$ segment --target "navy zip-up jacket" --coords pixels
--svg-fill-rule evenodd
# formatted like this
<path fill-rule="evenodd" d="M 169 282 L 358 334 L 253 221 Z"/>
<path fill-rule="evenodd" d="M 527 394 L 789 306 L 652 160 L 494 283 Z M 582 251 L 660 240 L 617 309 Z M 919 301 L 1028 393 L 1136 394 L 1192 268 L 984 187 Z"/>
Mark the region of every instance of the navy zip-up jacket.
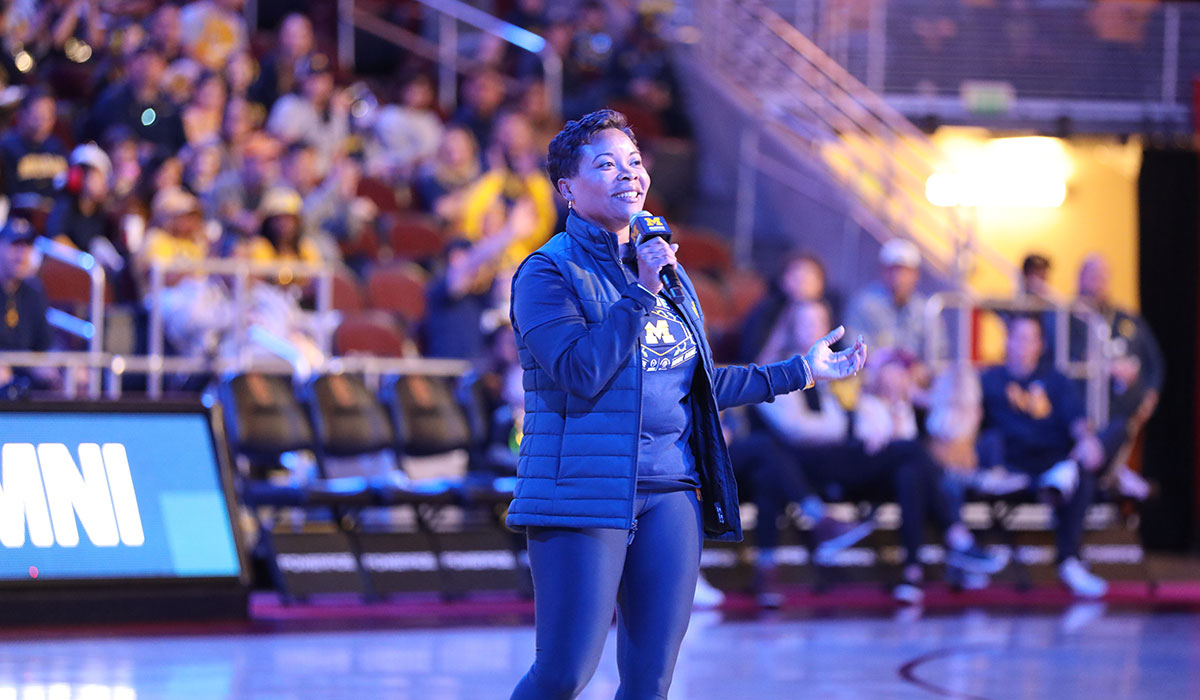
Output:
<path fill-rule="evenodd" d="M 511 316 L 524 377 L 525 411 L 517 484 L 507 518 L 508 526 L 632 528 L 633 524 L 643 387 L 639 345 L 647 312 L 655 307 L 655 298 L 620 261 L 616 236 L 571 213 L 564 232 L 556 235 L 524 261 L 513 278 Z M 699 343 L 700 357 L 690 396 L 693 450 L 701 480 L 705 535 L 712 539 L 738 541 L 742 535 L 733 470 L 718 419 L 721 408 L 772 400 L 777 395 L 804 388 L 810 381 L 801 356 L 764 366 L 715 367 L 704 330 L 704 318 L 690 279 L 679 269 L 687 299 L 679 310 Z"/>

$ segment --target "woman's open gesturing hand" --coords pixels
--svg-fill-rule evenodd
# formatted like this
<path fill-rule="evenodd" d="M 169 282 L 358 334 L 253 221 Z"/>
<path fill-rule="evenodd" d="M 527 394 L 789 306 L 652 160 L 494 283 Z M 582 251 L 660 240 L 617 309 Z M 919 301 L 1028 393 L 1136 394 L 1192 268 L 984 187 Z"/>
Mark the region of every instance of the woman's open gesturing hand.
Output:
<path fill-rule="evenodd" d="M 860 334 L 853 347 L 837 352 L 831 350 L 830 345 L 836 342 L 843 336 L 845 331 L 843 326 L 839 326 L 817 341 L 808 352 L 805 357 L 815 379 L 838 379 L 850 376 L 858 372 L 866 363 L 867 349 L 866 343 Z"/>

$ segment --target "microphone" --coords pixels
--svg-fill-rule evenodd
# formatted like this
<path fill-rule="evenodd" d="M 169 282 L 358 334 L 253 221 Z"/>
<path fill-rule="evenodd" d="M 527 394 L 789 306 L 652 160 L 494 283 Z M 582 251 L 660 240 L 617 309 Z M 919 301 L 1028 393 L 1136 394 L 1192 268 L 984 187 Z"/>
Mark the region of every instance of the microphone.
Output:
<path fill-rule="evenodd" d="M 670 244 L 672 236 L 672 232 L 663 217 L 655 216 L 643 209 L 631 216 L 630 221 L 631 230 L 636 231 L 635 243 L 639 246 L 648 240 L 657 237 Z M 678 274 L 674 265 L 665 265 L 659 271 L 659 276 L 671 299 L 678 303 L 682 303 L 684 299 L 683 290 Z"/>

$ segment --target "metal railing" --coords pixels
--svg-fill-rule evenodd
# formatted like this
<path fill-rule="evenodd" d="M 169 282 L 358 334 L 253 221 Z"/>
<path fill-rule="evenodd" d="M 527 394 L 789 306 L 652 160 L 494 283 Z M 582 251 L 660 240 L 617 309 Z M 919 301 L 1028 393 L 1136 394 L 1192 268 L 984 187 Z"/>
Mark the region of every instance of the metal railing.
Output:
<path fill-rule="evenodd" d="M 149 306 L 148 359 L 148 393 L 153 398 L 161 397 L 163 389 L 163 376 L 166 370 L 164 315 L 164 294 L 168 273 L 199 277 L 223 276 L 231 279 L 230 291 L 234 312 L 233 334 L 238 362 L 242 367 L 250 364 L 248 353 L 250 346 L 248 314 L 250 283 L 258 279 L 295 279 L 312 278 L 316 280 L 317 347 L 327 356 L 332 352 L 332 283 L 336 267 L 324 264 L 289 262 L 255 262 L 237 259 L 217 259 L 191 260 L 177 259 L 152 263 L 149 278 L 150 282 L 146 300 Z"/>
<path fill-rule="evenodd" d="M 926 344 L 926 364 L 938 371 L 954 362 L 973 362 L 972 351 L 977 341 L 974 315 L 982 311 L 1004 314 L 1037 314 L 1041 318 L 1053 314 L 1054 326 L 1043 330 L 1054 335 L 1054 367 L 1069 378 L 1084 381 L 1085 391 L 1084 399 L 1089 420 L 1096 426 L 1103 426 L 1109 418 L 1109 390 L 1112 366 L 1108 345 L 1112 330 L 1103 315 L 1076 303 L 1049 303 L 1032 299 L 995 299 L 979 297 L 964 291 L 945 291 L 930 296 L 925 307 L 925 328 L 940 327 L 947 312 L 955 314 L 953 343 L 947 343 L 948 357 L 939 357 L 937 347 L 932 343 Z M 1083 348 L 1071 348 L 1071 326 L 1072 322 L 1083 322 L 1087 329 Z M 1072 359 L 1073 351 L 1081 351 L 1081 359 Z"/>
<path fill-rule="evenodd" d="M 51 325 L 87 341 L 89 355 L 98 360 L 103 351 L 105 327 L 105 310 L 107 283 L 105 271 L 92 255 L 46 237 L 38 237 L 35 243 L 36 249 L 43 255 L 86 273 L 90 281 L 90 294 L 88 304 L 88 319 L 84 320 L 54 307 L 47 311 L 47 320 Z M 98 365 L 92 365 L 93 369 L 89 373 L 89 394 L 99 394 L 101 378 Z"/>
<path fill-rule="evenodd" d="M 1015 282 L 1017 269 L 1002 255 L 979 242 L 970 213 L 962 209 L 937 207 L 926 200 L 926 180 L 944 160 L 927 136 L 818 47 L 787 20 L 758 0 L 694 0 L 681 15 L 695 30 L 684 34 L 694 39 L 686 46 L 692 56 L 737 94 L 742 111 L 753 124 L 742 142 L 742 161 L 786 184 L 796 169 L 786 157 L 800 155 L 826 173 L 850 195 L 849 217 L 880 242 L 899 235 L 910 239 L 920 247 L 929 265 L 964 289 L 968 275 L 984 266 Z M 763 135 L 793 147 L 792 154 L 764 153 L 757 143 Z M 737 220 L 741 229 L 752 224 L 753 214 L 744 213 L 748 203 L 739 199 Z"/>
<path fill-rule="evenodd" d="M 1036 3 L 966 3 L 959 0 L 764 0 L 872 90 L 887 95 L 889 102 L 909 113 L 979 115 L 1007 108 L 993 100 L 1022 103 L 1006 107 L 1032 118 L 1067 113 L 1081 120 L 1138 122 L 1144 120 L 1165 121 L 1186 127 L 1191 79 L 1200 73 L 1200 6 L 1176 2 L 1137 2 L 1070 0 Z M 989 91 L 978 104 L 970 104 L 972 89 Z"/>
<path fill-rule="evenodd" d="M 489 34 L 538 57 L 542 65 L 549 110 L 556 115 L 561 114 L 562 96 L 562 64 L 560 58 L 542 37 L 457 0 L 415 0 L 437 13 L 437 41 L 433 42 L 404 28 L 388 22 L 357 6 L 354 0 L 339 0 L 338 52 L 340 65 L 353 69 L 355 48 L 354 35 L 356 29 L 367 32 L 437 64 L 438 68 L 438 97 L 440 106 L 449 113 L 455 107 L 457 98 L 457 75 L 469 72 L 478 62 L 462 58 L 459 54 L 459 23 Z"/>
<path fill-rule="evenodd" d="M 227 358 L 179 357 L 157 357 L 103 352 L 99 353 L 59 351 L 42 352 L 0 351 L 0 366 L 22 368 L 61 368 L 69 370 L 84 368 L 103 374 L 104 392 L 88 390 L 87 397 L 93 400 L 101 399 L 118 400 L 123 396 L 122 380 L 126 375 L 151 376 L 158 372 L 223 375 L 232 372 L 255 372 L 271 374 L 294 375 L 295 367 L 285 361 L 268 358 L 255 358 L 249 361 Z M 470 370 L 470 363 L 465 361 L 433 358 L 390 358 L 367 356 L 330 357 L 319 369 L 319 373 L 355 373 L 373 379 L 386 375 L 418 374 L 440 376 L 462 376 Z M 79 391 L 76 373 L 69 371 L 64 374 L 63 393 L 67 398 L 77 398 Z M 162 398 L 161 389 L 157 396 L 147 393 L 153 398 Z"/>

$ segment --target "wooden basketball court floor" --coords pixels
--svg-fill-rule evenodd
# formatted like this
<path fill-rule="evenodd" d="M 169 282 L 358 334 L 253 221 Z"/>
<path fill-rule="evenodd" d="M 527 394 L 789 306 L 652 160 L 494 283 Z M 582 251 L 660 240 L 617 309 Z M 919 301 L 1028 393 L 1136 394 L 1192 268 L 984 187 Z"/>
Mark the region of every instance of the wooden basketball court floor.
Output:
<path fill-rule="evenodd" d="M 1095 602 L 1025 609 L 953 608 L 925 612 L 909 609 L 858 610 L 852 614 L 796 610 L 770 614 L 732 610 L 696 612 L 684 643 L 670 696 L 678 700 L 743 698 L 1027 700 L 1200 699 L 1200 607 L 1127 607 Z M 320 624 L 263 623 L 108 630 L 3 632 L 0 642 L 0 700 L 124 700 L 221 698 L 453 700 L 504 699 L 534 658 L 534 633 L 526 612 L 447 621 L 421 618 L 401 622 L 336 614 Z M 615 633 L 611 633 L 599 669 L 581 698 L 611 699 L 616 691 Z"/>

